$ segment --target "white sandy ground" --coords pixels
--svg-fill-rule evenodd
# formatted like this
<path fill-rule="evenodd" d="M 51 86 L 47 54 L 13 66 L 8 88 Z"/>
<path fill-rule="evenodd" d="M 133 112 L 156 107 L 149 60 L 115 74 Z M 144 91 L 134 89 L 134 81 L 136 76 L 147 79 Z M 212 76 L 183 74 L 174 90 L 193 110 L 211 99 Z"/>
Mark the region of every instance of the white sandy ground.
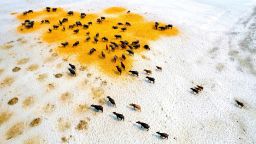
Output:
<path fill-rule="evenodd" d="M 0 88 L 0 112 L 6 110 L 14 112 L 10 120 L 0 126 L 0 144 L 19 144 L 31 138 L 39 138 L 41 143 L 58 144 L 63 136 L 73 136 L 69 140 L 69 144 L 137 144 L 170 143 L 187 144 L 191 143 L 242 144 L 251 144 L 256 143 L 256 36 L 256 2 L 252 0 L 190 0 L 128 0 L 124 1 L 110 0 L 66 1 L 62 0 L 40 1 L 33 1 L 9 0 L 0 2 L 0 44 L 14 40 L 13 47 L 9 49 L 0 48 L 0 68 L 5 69 L 0 76 L 0 81 L 7 76 L 15 77 L 15 81 L 10 87 Z M 141 71 L 145 68 L 152 69 L 157 65 L 164 67 L 162 72 L 153 71 L 153 75 L 156 79 L 156 84 L 150 84 L 145 81 L 143 72 L 139 78 L 133 78 L 129 76 L 117 81 L 99 72 L 97 68 L 89 67 L 87 71 L 78 73 L 78 77 L 70 78 L 67 74 L 67 62 L 63 62 L 61 57 L 54 58 L 49 62 L 44 61 L 52 54 L 48 51 L 56 46 L 37 43 L 40 34 L 32 34 L 22 35 L 15 32 L 18 22 L 14 16 L 10 15 L 11 12 L 20 12 L 30 9 L 40 9 L 48 6 L 62 7 L 71 10 L 96 12 L 111 6 L 121 6 L 143 15 L 150 20 L 158 20 L 173 24 L 179 28 L 182 33 L 176 37 L 162 38 L 150 44 L 152 50 L 144 53 L 151 60 L 143 60 L 138 55 L 133 69 Z M 95 113 L 90 110 L 82 115 L 73 112 L 77 105 L 84 103 L 89 105 L 98 102 L 92 99 L 91 88 L 100 88 L 104 91 L 104 95 L 110 95 L 115 99 L 117 104 L 116 109 L 104 104 L 104 113 Z M 42 117 L 42 122 L 38 127 L 32 128 L 26 125 L 23 134 L 9 140 L 5 140 L 5 133 L 13 125 L 18 122 L 23 122 L 27 125 L 36 117 Z M 58 129 L 58 121 L 59 117 L 70 121 L 72 127 L 68 130 L 61 133 Z M 11 69 L 16 66 L 16 61 L 25 57 L 31 58 L 28 63 L 20 66 L 21 70 L 15 74 Z M 80 132 L 75 128 L 79 121 L 90 117 L 88 129 Z M 29 109 L 22 108 L 22 100 L 29 96 L 34 96 L 35 102 Z M 196 84 L 204 85 L 204 91 L 198 95 L 191 94 L 189 89 Z M 64 104 L 59 100 L 59 96 L 66 91 L 71 92 L 73 96 L 69 102 Z M 143 131 L 134 123 L 139 120 L 148 123 L 152 128 L 148 131 Z M 142 112 L 135 112 L 127 107 L 129 103 L 139 103 L 142 107 Z M 47 103 L 55 104 L 55 109 L 51 114 L 44 113 L 42 109 Z M 125 122 L 116 121 L 112 114 L 113 111 L 123 113 L 125 117 Z M 162 140 L 154 133 L 157 131 L 165 132 L 170 135 L 168 140 Z M 19 96 L 19 102 L 12 107 L 7 104 L 8 100 L 15 96 Z M 41 67 L 32 73 L 25 70 L 30 64 L 37 64 Z M 42 82 L 38 82 L 37 76 L 43 73 L 48 74 L 48 78 Z M 239 108 L 235 103 L 235 99 L 244 102 L 245 108 Z M 57 79 L 53 76 L 57 73 L 64 73 L 64 77 Z M 54 90 L 47 89 L 47 83 L 54 83 Z M 16 41 L 19 37 L 24 39 L 28 42 L 23 44 Z M 101 86 L 101 79 L 107 81 L 107 86 Z M 63 63 L 60 68 L 55 67 L 58 63 Z M 87 77 L 87 73 L 92 73 L 91 77 Z"/>

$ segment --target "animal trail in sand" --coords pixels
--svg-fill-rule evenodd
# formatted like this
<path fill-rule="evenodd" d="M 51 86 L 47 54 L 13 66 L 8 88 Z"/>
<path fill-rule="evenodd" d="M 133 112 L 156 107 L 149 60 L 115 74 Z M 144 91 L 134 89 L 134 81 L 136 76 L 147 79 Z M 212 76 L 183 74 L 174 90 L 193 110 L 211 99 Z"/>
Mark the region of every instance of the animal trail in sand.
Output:
<path fill-rule="evenodd" d="M 61 8 L 57 8 L 57 10 L 53 12 L 52 8 L 39 11 L 35 11 L 28 13 L 23 13 L 16 16 L 23 23 L 16 29 L 21 33 L 29 33 L 37 31 L 42 33 L 41 39 L 48 43 L 60 45 L 54 49 L 56 52 L 65 57 L 73 57 L 81 64 L 95 65 L 103 72 L 111 76 L 118 76 L 118 66 L 121 70 L 122 74 L 125 73 L 132 69 L 133 59 L 132 53 L 137 54 L 150 49 L 149 42 L 156 40 L 162 36 L 176 36 L 179 32 L 176 27 L 169 27 L 165 24 L 160 22 L 156 29 L 155 26 L 155 22 L 149 21 L 143 18 L 143 16 L 128 11 L 124 8 L 120 7 L 111 7 L 99 13 L 86 13 L 82 14 L 77 12 L 66 11 Z M 34 21 L 32 28 L 29 21 L 26 24 L 26 20 Z M 88 23 L 92 21 L 92 24 Z M 120 37 L 116 36 L 120 34 Z"/>

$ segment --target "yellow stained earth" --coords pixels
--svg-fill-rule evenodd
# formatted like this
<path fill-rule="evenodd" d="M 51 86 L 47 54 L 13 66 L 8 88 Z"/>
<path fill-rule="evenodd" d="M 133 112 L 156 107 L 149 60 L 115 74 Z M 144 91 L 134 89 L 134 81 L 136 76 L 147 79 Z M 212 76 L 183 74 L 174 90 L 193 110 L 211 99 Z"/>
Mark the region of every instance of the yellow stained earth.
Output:
<path fill-rule="evenodd" d="M 132 69 L 132 65 L 134 61 L 133 56 L 127 52 L 128 48 L 136 54 L 147 51 L 144 47 L 144 45 L 148 45 L 149 41 L 153 41 L 158 39 L 162 36 L 175 36 L 179 33 L 178 29 L 174 27 L 164 30 L 155 29 L 154 26 L 155 22 L 146 20 L 143 16 L 129 11 L 121 7 L 111 7 L 99 13 L 86 13 L 85 17 L 81 19 L 80 13 L 75 11 L 73 15 L 67 15 L 68 12 L 61 8 L 57 8 L 55 12 L 51 9 L 48 13 L 46 9 L 38 11 L 33 11 L 33 13 L 23 14 L 18 14 L 17 17 L 22 23 L 26 20 L 35 20 L 33 28 L 27 28 L 23 25 L 18 26 L 17 31 L 20 33 L 29 33 L 38 31 L 42 33 L 41 39 L 48 43 L 56 44 L 60 45 L 54 50 L 59 54 L 63 56 L 74 56 L 79 63 L 83 65 L 95 65 L 103 72 L 111 76 L 119 76 L 116 66 L 119 66 L 122 70 L 122 75 Z M 130 49 L 129 47 L 121 48 L 120 41 L 126 41 L 130 44 L 138 39 L 140 43 L 140 47 L 136 49 L 134 48 Z M 74 24 L 79 20 L 82 24 L 88 24 L 88 22 L 93 22 L 87 29 L 82 26 L 74 26 L 74 28 L 69 28 L 69 26 Z M 111 42 L 116 42 L 119 46 L 115 50 L 111 49 Z M 60 25 L 58 22 L 67 17 L 68 21 Z M 101 23 L 97 23 L 97 19 L 101 17 L 106 17 Z M 98 32 L 99 33 L 97 44 L 93 39 Z M 91 48 L 95 48 L 96 52 L 89 54 Z M 68 41 L 68 45 L 64 47 L 60 44 Z M 41 23 L 42 20 L 49 20 L 50 23 Z M 121 35 L 121 39 L 116 39 L 114 35 Z M 80 41 L 77 46 L 72 46 L 76 41 Z M 166 24 L 159 22 L 159 26 L 165 26 Z M 102 37 L 106 37 L 109 41 L 103 41 Z M 125 65 L 125 69 L 121 67 L 121 62 Z M 53 25 L 60 26 L 54 30 Z M 114 56 L 117 56 L 117 60 L 113 61 Z M 121 28 L 126 28 L 126 30 L 122 32 Z M 125 55 L 126 59 L 123 59 L 121 55 Z M 132 25 L 125 25 L 126 22 L 130 23 Z M 112 26 L 117 26 L 117 29 L 113 29 Z M 105 55 L 105 59 L 102 55 L 103 52 Z M 124 25 L 118 25 L 118 23 L 122 23 Z M 73 32 L 78 29 L 78 33 Z M 90 37 L 89 41 L 85 40 Z M 66 30 L 62 30 L 64 26 Z M 48 32 L 50 28 L 52 31 Z"/>

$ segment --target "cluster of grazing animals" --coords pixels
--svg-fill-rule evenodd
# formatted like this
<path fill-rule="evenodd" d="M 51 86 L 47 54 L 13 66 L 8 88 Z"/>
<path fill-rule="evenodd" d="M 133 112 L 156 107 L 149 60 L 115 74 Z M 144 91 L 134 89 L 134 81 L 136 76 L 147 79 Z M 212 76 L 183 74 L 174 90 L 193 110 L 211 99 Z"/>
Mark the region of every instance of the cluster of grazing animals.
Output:
<path fill-rule="evenodd" d="M 91 107 L 92 107 L 98 111 L 104 112 L 103 111 L 103 107 L 100 105 L 96 105 L 92 104 Z"/>
<path fill-rule="evenodd" d="M 93 54 L 96 50 L 97 49 L 94 48 L 90 49 L 89 54 L 89 55 Z"/>
<path fill-rule="evenodd" d="M 114 99 L 109 96 L 107 96 L 108 101 L 114 106 L 116 107 L 116 104 Z"/>
<path fill-rule="evenodd" d="M 122 74 L 122 69 L 118 66 L 116 66 L 117 71 L 121 74 L 120 75 Z"/>
<path fill-rule="evenodd" d="M 124 115 L 116 112 L 113 112 L 114 115 L 116 115 L 117 119 L 123 120 L 124 122 Z"/>
<path fill-rule="evenodd" d="M 69 64 L 70 68 L 68 68 L 69 71 L 71 75 L 75 76 L 76 74 L 75 69 L 76 71 L 76 69 L 75 65 Z"/>
<path fill-rule="evenodd" d="M 146 74 L 150 75 L 148 74 L 152 74 L 152 71 L 147 69 L 144 69 L 144 72 L 145 70 Z"/>
<path fill-rule="evenodd" d="M 146 77 L 146 78 L 149 83 L 153 83 L 154 85 L 155 81 L 155 78 L 147 76 Z M 139 75 L 138 71 L 134 71 L 130 70 L 129 73 L 130 71 L 131 75 L 134 75 L 138 77 Z M 152 71 L 147 69 L 144 69 L 144 72 L 148 75 L 152 74 Z M 162 70 L 162 68 L 158 66 L 156 66 L 157 70 L 160 70 L 158 71 Z"/>
<path fill-rule="evenodd" d="M 158 132 L 155 133 L 159 134 L 160 137 L 164 139 L 168 139 L 168 136 L 170 136 L 166 133 L 162 133 L 158 131 Z"/>
<path fill-rule="evenodd" d="M 137 121 L 136 123 L 140 125 L 140 127 L 148 131 L 149 131 L 150 127 L 149 124 L 145 123 L 146 122 Z M 125 120 L 125 116 L 123 114 L 115 112 L 111 112 L 116 116 L 117 120 L 123 121 Z M 98 113 L 100 110 L 103 114 L 103 106 L 99 105 L 96 105 L 92 104 L 91 107 L 95 109 Z M 158 131 L 159 132 L 155 132 L 163 139 L 168 139 L 169 135 L 167 133 L 163 133 Z M 135 104 L 133 103 L 128 105 L 132 106 L 135 111 L 141 111 L 141 107 L 137 104 Z M 116 104 L 114 100 L 114 99 L 109 96 L 107 96 L 108 101 L 114 106 L 116 106 Z"/>
<path fill-rule="evenodd" d="M 147 81 L 154 84 L 155 82 L 155 78 L 147 76 L 146 77 Z M 134 75 L 138 77 L 139 75 L 138 71 L 134 71 L 130 70 L 129 72 L 132 74 L 130 75 Z M 152 71 L 147 69 L 144 69 L 145 73 L 148 75 L 152 74 Z M 162 68 L 158 66 L 156 66 L 157 68 L 157 70 L 162 70 Z"/>
<path fill-rule="evenodd" d="M 68 11 L 67 15 L 68 14 L 70 16 L 74 14 L 74 12 L 72 11 Z"/>
<path fill-rule="evenodd" d="M 65 42 L 61 43 L 62 46 L 65 47 L 69 44 L 68 42 Z"/>
<path fill-rule="evenodd" d="M 151 81 L 154 85 L 155 81 L 155 78 L 147 76 L 148 77 L 146 77 L 149 82 L 151 83 Z"/>
<path fill-rule="evenodd" d="M 150 127 L 149 125 L 143 122 L 137 121 L 136 123 L 142 126 L 140 127 L 143 128 L 147 130 L 148 131 Z"/>
<path fill-rule="evenodd" d="M 86 14 L 85 13 L 81 13 L 80 16 L 80 18 L 83 18 L 81 19 L 85 18 Z"/>
<path fill-rule="evenodd" d="M 114 56 L 111 60 L 115 63 L 119 60 L 120 60 L 121 61 L 119 66 L 116 66 L 116 69 L 121 75 L 122 71 L 126 71 L 126 66 L 125 66 L 123 61 L 126 60 L 126 55 L 130 55 L 130 56 L 134 55 L 134 53 L 138 48 L 142 47 L 145 49 L 150 50 L 150 46 L 146 44 L 142 45 L 139 40 L 136 40 L 129 42 L 126 40 L 122 40 L 122 35 L 120 34 L 114 34 L 114 38 L 117 40 L 120 39 L 120 43 L 111 41 L 106 37 L 105 36 L 100 38 L 98 32 L 94 37 L 90 36 L 90 32 L 86 32 L 86 36 L 85 41 L 87 42 L 91 41 L 97 44 L 100 40 L 103 42 L 107 42 L 106 47 L 106 51 L 107 49 L 108 53 L 112 51 L 112 52 L 121 48 L 123 50 L 127 52 L 123 53 L 120 59 L 115 55 Z M 92 22 L 90 21 L 83 25 L 80 21 L 76 21 L 76 22 L 68 26 L 69 29 L 72 29 L 74 34 L 82 33 L 82 31 L 79 27 L 83 28 L 84 29 L 88 29 L 91 24 L 92 26 Z M 54 30 L 58 29 L 58 28 L 64 31 L 66 30 L 65 25 L 62 24 L 69 21 L 68 20 L 68 19 L 69 18 L 65 17 L 59 20 L 58 19 L 58 24 L 54 25 L 52 25 L 53 27 L 48 29 L 49 33 L 50 33 Z M 121 31 L 126 31 L 131 24 L 131 23 L 127 21 L 125 22 L 118 22 L 111 28 L 116 29 L 120 28 Z M 34 21 L 26 20 L 25 21 L 25 22 L 21 24 L 23 25 L 27 28 L 33 28 L 34 24 Z M 46 11 L 49 12 L 54 11 L 52 12 L 57 11 L 57 8 L 46 7 Z M 97 19 L 97 23 L 100 23 L 106 19 L 106 17 L 100 17 Z M 161 29 L 161 27 L 159 23 L 155 21 L 155 26 L 154 24 L 155 29 Z M 106 52 L 105 54 L 103 50 L 99 55 L 99 57 L 104 58 L 106 57 Z M 146 77 L 148 81 L 153 83 L 155 82 L 154 78 L 150 77 Z M 133 75 L 137 76 L 140 74 L 136 71 L 128 71 Z M 89 55 L 93 54 L 96 50 L 97 49 L 93 48 L 89 50 Z M 68 11 L 66 15 L 71 16 L 75 14 L 76 13 L 72 11 Z M 163 26 L 166 30 L 167 29 L 174 27 L 170 24 Z M 65 47 L 72 44 L 65 42 L 64 42 L 60 44 L 64 47 Z M 42 19 L 41 24 L 46 23 L 50 24 L 50 20 L 43 20 Z M 75 47 L 79 45 L 79 41 L 77 41 L 73 43 L 72 47 Z M 84 13 L 80 13 L 80 17 L 81 19 L 85 18 L 86 14 Z M 151 70 L 144 70 L 147 74 L 151 74 Z M 26 12 L 28 13 L 32 13 L 34 11 L 30 10 Z M 162 70 L 162 68 L 157 66 L 157 70 Z M 126 12 L 129 13 L 130 11 Z"/>
<path fill-rule="evenodd" d="M 135 111 L 141 111 L 141 106 L 137 104 L 135 104 L 133 103 L 128 105 L 132 106 Z"/>
<path fill-rule="evenodd" d="M 133 75 L 137 76 L 138 78 L 139 74 L 138 71 L 136 71 L 130 70 L 129 72 Z"/>
<path fill-rule="evenodd" d="M 76 41 L 73 45 L 73 47 L 75 47 L 79 45 L 79 41 Z"/>
<path fill-rule="evenodd" d="M 26 15 L 30 13 L 33 13 L 33 10 L 29 10 L 24 12 L 23 11 L 23 15 Z"/>
<path fill-rule="evenodd" d="M 29 20 L 25 20 L 22 24 L 24 26 L 26 27 L 24 28 L 30 29 L 28 28 L 33 28 L 34 26 L 34 21 Z"/>
<path fill-rule="evenodd" d="M 193 92 L 196 94 L 197 94 L 203 90 L 203 87 L 199 85 L 195 86 L 197 87 L 191 88 L 190 88 L 192 91 Z"/>

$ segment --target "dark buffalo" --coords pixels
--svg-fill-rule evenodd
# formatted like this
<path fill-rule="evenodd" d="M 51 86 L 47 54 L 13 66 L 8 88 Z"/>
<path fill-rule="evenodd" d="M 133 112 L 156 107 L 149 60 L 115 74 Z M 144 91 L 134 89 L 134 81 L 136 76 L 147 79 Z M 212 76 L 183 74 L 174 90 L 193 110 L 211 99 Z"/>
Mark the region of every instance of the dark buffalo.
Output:
<path fill-rule="evenodd" d="M 115 114 L 118 120 L 119 119 L 124 121 L 124 115 L 116 112 L 113 112 L 113 114 Z"/>
<path fill-rule="evenodd" d="M 148 131 L 150 127 L 149 125 L 143 122 L 138 121 L 135 123 L 142 125 L 140 126 Z"/>
<path fill-rule="evenodd" d="M 103 111 L 103 107 L 100 105 L 91 105 L 91 107 L 92 107 L 98 111 L 104 112 Z"/>

